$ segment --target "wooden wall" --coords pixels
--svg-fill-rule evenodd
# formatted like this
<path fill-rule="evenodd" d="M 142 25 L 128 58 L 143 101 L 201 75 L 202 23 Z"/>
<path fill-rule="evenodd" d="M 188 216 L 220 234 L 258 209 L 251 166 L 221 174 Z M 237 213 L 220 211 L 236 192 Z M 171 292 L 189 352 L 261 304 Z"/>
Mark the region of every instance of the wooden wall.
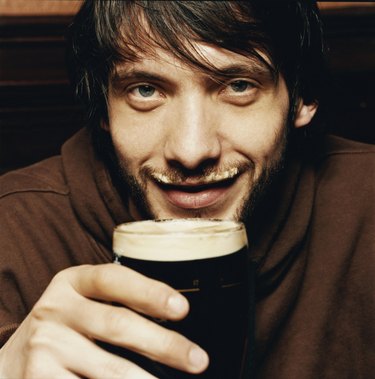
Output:
<path fill-rule="evenodd" d="M 59 152 L 60 145 L 80 127 L 80 109 L 74 102 L 72 91 L 69 85 L 65 68 L 65 58 L 64 53 L 65 45 L 63 34 L 67 24 L 72 17 L 34 17 L 0 18 L 0 171 L 2 172 L 28 164 Z"/>
<path fill-rule="evenodd" d="M 375 93 L 373 89 L 375 85 L 375 1 L 365 3 L 340 3 L 346 6 L 323 9 L 323 18 L 325 25 L 325 33 L 329 51 L 328 57 L 333 79 L 333 92 L 331 96 L 330 107 L 329 124 L 331 131 L 342 136 L 369 143 L 375 143 Z"/>
<path fill-rule="evenodd" d="M 81 109 L 75 104 L 65 71 L 64 54 L 64 31 L 76 9 L 72 5 L 75 1 L 71 1 L 69 11 L 63 11 L 57 6 L 56 11 L 38 15 L 24 8 L 25 12 L 21 15 L 16 12 L 1 12 L 1 5 L 12 4 L 26 0 L 0 0 L 0 173 L 29 164 L 59 152 L 61 144 L 82 125 Z M 358 140 L 375 143 L 375 61 L 375 7 L 361 5 L 357 7 L 329 7 L 323 11 L 328 42 L 330 49 L 329 60 L 333 71 L 335 84 L 330 117 L 331 128 L 335 133 Z"/>
<path fill-rule="evenodd" d="M 0 15 L 5 16 L 42 16 L 61 15 L 74 15 L 78 10 L 82 4 L 82 0 L 0 0 Z"/>

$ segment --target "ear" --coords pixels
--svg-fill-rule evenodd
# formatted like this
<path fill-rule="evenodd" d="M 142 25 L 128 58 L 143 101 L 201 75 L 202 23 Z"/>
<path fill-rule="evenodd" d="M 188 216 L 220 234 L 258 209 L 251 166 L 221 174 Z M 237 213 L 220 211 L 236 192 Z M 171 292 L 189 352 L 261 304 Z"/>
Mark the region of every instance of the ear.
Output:
<path fill-rule="evenodd" d="M 294 125 L 297 129 L 306 125 L 311 121 L 314 116 L 316 112 L 318 107 L 318 103 L 314 102 L 310 104 L 304 104 L 302 99 L 300 99 L 298 104 L 296 113 L 294 121 Z"/>

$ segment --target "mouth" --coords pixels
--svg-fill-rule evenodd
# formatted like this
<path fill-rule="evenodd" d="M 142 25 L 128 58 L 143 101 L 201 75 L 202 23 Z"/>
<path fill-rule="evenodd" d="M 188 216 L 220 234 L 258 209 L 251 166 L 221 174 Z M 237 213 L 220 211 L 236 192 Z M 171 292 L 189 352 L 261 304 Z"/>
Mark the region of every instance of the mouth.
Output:
<path fill-rule="evenodd" d="M 162 192 L 168 202 L 176 207 L 184 209 L 203 209 L 213 205 L 223 199 L 240 175 L 238 168 L 234 168 L 221 173 L 212 173 L 199 180 L 188 179 L 184 180 L 173 181 L 168 177 L 162 174 L 154 174 L 153 178 L 156 184 Z"/>
<path fill-rule="evenodd" d="M 192 186 L 196 185 L 196 186 L 219 183 L 228 179 L 231 179 L 238 175 L 240 170 L 236 167 L 223 171 L 220 173 L 213 172 L 207 175 L 200 180 L 188 179 L 185 180 L 181 179 L 172 179 L 166 175 L 161 173 L 152 173 L 152 177 L 160 184 L 171 185 L 182 185 L 184 184 Z"/>

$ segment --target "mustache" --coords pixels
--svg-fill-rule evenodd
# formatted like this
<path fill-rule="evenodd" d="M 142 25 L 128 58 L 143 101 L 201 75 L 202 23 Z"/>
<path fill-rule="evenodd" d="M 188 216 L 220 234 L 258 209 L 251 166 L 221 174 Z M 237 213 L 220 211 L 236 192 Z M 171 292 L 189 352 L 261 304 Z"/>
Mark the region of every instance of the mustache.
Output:
<path fill-rule="evenodd" d="M 140 170 L 140 174 L 143 180 L 151 179 L 163 184 L 178 185 L 191 183 L 206 184 L 228 180 L 240 175 L 245 172 L 253 169 L 254 167 L 253 162 L 233 162 L 222 166 L 221 167 L 215 166 L 199 168 L 194 170 L 187 170 L 182 167 L 171 167 L 167 169 L 162 169 L 154 168 L 148 165 L 143 166 Z"/>

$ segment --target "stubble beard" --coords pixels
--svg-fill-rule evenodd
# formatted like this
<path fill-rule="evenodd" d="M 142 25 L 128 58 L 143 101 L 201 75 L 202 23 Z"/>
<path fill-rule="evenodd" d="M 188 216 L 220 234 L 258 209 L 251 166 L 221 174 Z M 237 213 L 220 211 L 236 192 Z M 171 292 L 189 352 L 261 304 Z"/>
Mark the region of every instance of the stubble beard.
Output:
<path fill-rule="evenodd" d="M 234 220 L 245 222 L 253 213 L 257 205 L 268 191 L 277 177 L 278 177 L 284 166 L 286 151 L 286 135 L 282 135 L 279 141 L 280 147 L 276 155 L 262 171 L 258 178 L 250 185 L 251 187 L 238 206 L 232 217 Z M 121 189 L 126 189 L 125 198 L 132 202 L 139 215 L 143 219 L 156 219 L 161 218 L 161 215 L 156 213 L 153 209 L 147 197 L 147 182 L 150 178 L 150 173 L 151 169 L 147 168 L 140 171 L 139 178 L 129 172 L 127 161 L 118 157 L 118 166 L 120 185 Z M 198 218 L 207 217 L 209 210 L 203 209 L 199 210 L 183 210 L 187 218 Z M 186 178 L 189 176 L 184 172 L 180 172 L 175 168 L 163 173 L 172 178 Z M 249 171 L 254 169 L 253 164 L 244 164 L 242 167 L 242 173 L 251 177 L 252 173 L 244 171 L 245 166 Z M 201 176 L 208 175 L 208 172 L 214 172 L 215 168 L 213 167 L 208 170 L 202 171 Z"/>

